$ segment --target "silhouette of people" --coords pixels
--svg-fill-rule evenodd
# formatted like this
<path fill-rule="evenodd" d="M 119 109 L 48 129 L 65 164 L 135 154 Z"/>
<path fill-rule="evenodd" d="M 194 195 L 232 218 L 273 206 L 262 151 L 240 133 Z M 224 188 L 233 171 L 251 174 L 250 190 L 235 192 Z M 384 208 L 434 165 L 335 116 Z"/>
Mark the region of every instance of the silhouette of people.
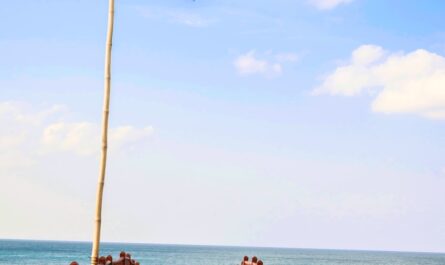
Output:
<path fill-rule="evenodd" d="M 242 265 L 263 265 L 263 261 L 261 260 L 257 260 L 259 259 L 255 256 L 253 256 L 251 261 L 249 263 L 249 258 L 248 256 L 244 256 L 242 261 L 241 264 Z"/>
<path fill-rule="evenodd" d="M 113 262 L 113 259 L 111 255 L 106 256 L 108 257 L 101 256 L 98 260 L 98 265 L 140 265 L 140 263 L 131 258 L 131 255 L 123 251 L 121 252 L 120 253 L 119 258 L 118 260 Z M 74 261 L 69 264 L 71 265 L 79 265 L 79 263 L 75 261 Z"/>

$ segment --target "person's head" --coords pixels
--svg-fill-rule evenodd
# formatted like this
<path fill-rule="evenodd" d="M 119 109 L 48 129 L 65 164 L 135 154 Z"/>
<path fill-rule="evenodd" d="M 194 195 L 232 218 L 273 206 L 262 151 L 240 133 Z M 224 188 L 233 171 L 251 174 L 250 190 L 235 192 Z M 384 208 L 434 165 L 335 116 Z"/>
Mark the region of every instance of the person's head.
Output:
<path fill-rule="evenodd" d="M 263 265 L 262 259 L 261 261 L 260 259 L 257 263 L 257 265 Z"/>
<path fill-rule="evenodd" d="M 248 256 L 244 256 L 243 261 L 248 261 L 249 259 L 249 257 Z"/>
<path fill-rule="evenodd" d="M 126 253 L 126 257 L 127 259 L 131 259 L 131 257 L 130 253 Z"/>
<path fill-rule="evenodd" d="M 252 256 L 252 262 L 255 263 L 256 263 L 258 259 L 257 258 L 255 255 L 253 258 Z"/>
<path fill-rule="evenodd" d="M 105 264 L 106 260 L 107 259 L 103 256 L 101 256 L 98 261 L 99 264 Z"/>
<path fill-rule="evenodd" d="M 69 264 L 71 265 L 79 265 L 78 262 L 74 261 Z"/>
<path fill-rule="evenodd" d="M 125 258 L 126 253 L 123 251 L 121 251 L 119 256 L 121 257 L 119 258 Z"/>
<path fill-rule="evenodd" d="M 111 255 L 109 255 L 106 257 L 106 261 L 112 261 L 113 260 Z"/>

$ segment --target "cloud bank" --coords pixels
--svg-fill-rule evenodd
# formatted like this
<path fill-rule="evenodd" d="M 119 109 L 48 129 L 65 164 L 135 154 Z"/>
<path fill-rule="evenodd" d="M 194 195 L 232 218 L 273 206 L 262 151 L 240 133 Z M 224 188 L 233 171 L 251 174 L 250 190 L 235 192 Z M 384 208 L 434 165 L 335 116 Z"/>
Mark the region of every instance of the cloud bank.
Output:
<path fill-rule="evenodd" d="M 371 45 L 363 45 L 354 50 L 347 64 L 338 67 L 325 78 L 321 85 L 314 90 L 314 94 L 325 94 L 347 96 L 356 96 L 367 92 L 374 97 L 371 105 L 372 111 L 388 114 L 414 114 L 433 119 L 445 119 L 445 57 L 423 49 L 419 49 L 408 53 L 398 52 L 392 53 L 379 46 Z"/>
<path fill-rule="evenodd" d="M 98 153 L 100 149 L 100 141 L 101 133 L 99 125 L 91 122 L 83 121 L 66 121 L 64 117 L 68 111 L 66 107 L 56 105 L 40 110 L 31 109 L 28 104 L 17 102 L 0 102 L 0 120 L 1 124 L 0 139 L 0 146 L 4 152 L 0 152 L 0 156 L 11 157 L 28 157 L 29 153 L 22 150 L 31 147 L 36 150 L 41 151 L 41 154 L 60 152 L 70 152 L 76 155 L 93 155 Z M 150 126 L 139 128 L 128 125 L 109 128 L 109 146 L 111 152 L 117 151 L 145 140 L 152 135 L 154 129 Z M 10 163 L 18 163 L 17 158 Z M 8 161 L 12 159 L 4 159 L 3 162 Z"/>
<path fill-rule="evenodd" d="M 73 152 L 79 155 L 91 155 L 97 153 L 100 149 L 100 142 L 101 130 L 97 124 L 86 122 L 75 122 L 71 123 L 63 122 L 59 122 L 48 125 L 43 132 L 42 142 L 47 150 L 54 152 L 55 151 L 66 151 Z M 113 151 L 136 143 L 143 140 L 151 135 L 153 131 L 153 127 L 137 128 L 130 126 L 119 126 L 121 127 L 110 128 L 108 136 L 110 150 Z"/>

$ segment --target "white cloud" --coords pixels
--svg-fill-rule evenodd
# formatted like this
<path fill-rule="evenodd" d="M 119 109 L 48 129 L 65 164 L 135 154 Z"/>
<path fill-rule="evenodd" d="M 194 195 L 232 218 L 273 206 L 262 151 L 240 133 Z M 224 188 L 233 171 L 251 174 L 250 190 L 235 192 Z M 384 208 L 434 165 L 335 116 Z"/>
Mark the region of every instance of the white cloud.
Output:
<path fill-rule="evenodd" d="M 192 27 L 206 27 L 215 22 L 215 19 L 207 18 L 198 13 L 190 11 L 191 10 L 177 9 L 172 10 L 170 9 L 149 7 L 141 6 L 136 6 L 136 11 L 142 16 L 146 18 L 159 20 L 166 21 L 170 23 L 178 24 L 187 26 Z"/>
<path fill-rule="evenodd" d="M 29 149 L 34 150 L 34 154 L 41 149 L 44 153 L 65 151 L 72 152 L 78 155 L 89 155 L 97 153 L 100 149 L 100 141 L 101 133 L 98 124 L 83 121 L 79 122 L 68 122 L 63 120 L 62 114 L 68 111 L 66 107 L 60 105 L 56 105 L 37 110 L 27 104 L 19 102 L 0 102 L 0 156 L 1 160 L 0 165 L 11 167 L 11 166 L 27 164 L 31 163 L 33 154 Z M 118 127 L 110 128 L 109 133 L 109 143 L 111 151 L 120 149 L 134 144 L 144 140 L 152 134 L 153 128 L 149 126 L 142 128 L 127 125 Z M 51 121 L 55 119 L 58 121 Z"/>
<path fill-rule="evenodd" d="M 310 3 L 319 9 L 323 10 L 327 10 L 332 9 L 342 4 L 347 4 L 353 1 L 354 0 L 310 0 Z"/>
<path fill-rule="evenodd" d="M 21 102 L 11 101 L 6 101 L 4 102 L 0 102 L 0 118 L 2 122 L 15 122 L 19 124 L 29 124 L 36 125 L 41 123 L 45 119 L 52 115 L 62 112 L 66 110 L 65 106 L 61 105 L 54 105 L 48 108 L 38 111 L 31 111 L 29 105 L 25 103 Z"/>
<path fill-rule="evenodd" d="M 177 11 L 179 12 L 171 12 L 167 15 L 171 20 L 172 21 L 181 24 L 192 27 L 205 27 L 209 25 L 212 21 L 201 16 L 199 14 L 181 11 L 182 12 Z"/>
<path fill-rule="evenodd" d="M 325 78 L 323 83 L 314 90 L 315 94 L 325 94 L 349 96 L 358 95 L 366 91 L 376 95 L 371 106 L 373 111 L 385 113 L 411 113 L 434 119 L 445 119 L 445 57 L 422 49 L 407 53 L 393 53 L 385 52 L 381 47 L 372 45 L 363 45 L 353 51 L 349 62 L 345 65 L 337 68 Z"/>
<path fill-rule="evenodd" d="M 68 151 L 73 152 L 79 155 L 91 155 L 97 153 L 100 149 L 101 130 L 97 124 L 86 122 L 75 122 L 73 123 L 59 122 L 48 125 L 43 132 L 42 142 L 46 151 Z M 151 135 L 153 131 L 153 127 L 147 127 L 139 129 L 132 126 L 122 126 L 109 129 L 108 144 L 111 152 L 143 140 Z"/>
<path fill-rule="evenodd" d="M 44 129 L 43 133 L 42 142 L 46 151 L 72 151 L 81 155 L 89 155 L 94 153 L 99 150 L 100 139 L 99 134 L 100 132 L 95 124 L 86 122 L 72 123 L 59 122 L 57 123 L 51 124 Z"/>
<path fill-rule="evenodd" d="M 373 45 L 363 45 L 358 48 L 352 52 L 352 63 L 356 65 L 368 65 L 377 61 L 383 57 L 385 53 L 385 51 L 381 47 Z"/>
<path fill-rule="evenodd" d="M 37 143 L 38 141 L 38 131 L 44 121 L 50 117 L 55 117 L 64 110 L 63 106 L 57 105 L 51 106 L 42 110 L 37 110 L 33 109 L 27 104 L 21 102 L 9 101 L 4 102 L 0 102 L 0 168 L 5 169 L 3 170 L 10 169 L 24 168 L 35 163 L 34 155 L 35 150 L 38 149 Z"/>
<path fill-rule="evenodd" d="M 269 77 L 280 75 L 282 72 L 282 65 L 279 63 L 274 63 L 266 60 L 256 59 L 254 50 L 247 53 L 236 58 L 234 62 L 234 65 L 239 74 L 244 75 L 260 74 Z"/>

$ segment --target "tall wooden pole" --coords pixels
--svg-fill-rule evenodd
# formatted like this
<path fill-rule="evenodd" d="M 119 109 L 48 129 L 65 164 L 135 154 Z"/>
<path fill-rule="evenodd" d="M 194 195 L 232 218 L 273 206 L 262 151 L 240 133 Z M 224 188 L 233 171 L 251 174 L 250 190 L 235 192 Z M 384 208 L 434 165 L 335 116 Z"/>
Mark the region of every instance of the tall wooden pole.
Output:
<path fill-rule="evenodd" d="M 91 265 L 97 265 L 98 261 L 101 227 L 102 205 L 103 191 L 105 178 L 107 155 L 108 127 L 110 95 L 111 79 L 111 54 L 114 18 L 114 0 L 109 0 L 109 8 L 108 21 L 106 45 L 105 60 L 104 90 L 103 116 L 102 125 L 102 146 L 97 190 L 96 199 L 96 212 L 94 232 L 91 259 Z"/>

